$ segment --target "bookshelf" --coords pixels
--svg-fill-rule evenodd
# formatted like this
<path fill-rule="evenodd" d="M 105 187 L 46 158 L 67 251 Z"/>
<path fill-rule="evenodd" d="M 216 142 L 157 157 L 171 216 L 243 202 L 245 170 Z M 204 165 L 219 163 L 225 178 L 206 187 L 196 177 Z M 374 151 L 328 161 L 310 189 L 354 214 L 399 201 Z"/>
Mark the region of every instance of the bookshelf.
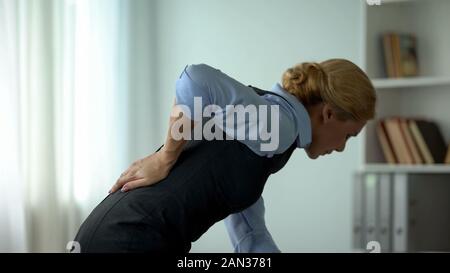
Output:
<path fill-rule="evenodd" d="M 439 126 L 446 142 L 450 142 L 450 33 L 449 0 L 382 0 L 380 5 L 362 5 L 362 39 L 361 43 L 364 69 L 372 80 L 377 92 L 378 102 L 376 111 L 378 119 L 393 117 L 423 118 L 435 121 Z M 380 242 L 382 252 L 450 251 L 450 165 L 439 164 L 413 165 L 387 164 L 376 134 L 376 121 L 370 121 L 361 134 L 361 163 L 354 180 L 353 240 L 355 249 L 365 251 L 368 241 Z M 385 59 L 381 34 L 389 32 L 414 34 L 417 40 L 417 54 L 419 74 L 414 77 L 388 78 L 385 66 Z"/>
<path fill-rule="evenodd" d="M 430 119 L 438 123 L 446 141 L 450 141 L 450 117 L 448 108 L 450 107 L 450 49 L 450 32 L 446 31 L 446 26 L 450 27 L 450 17 L 446 14 L 450 9 L 450 1 L 444 0 L 404 0 L 402 1 L 382 1 L 380 6 L 364 5 L 363 16 L 364 20 L 363 35 L 364 39 L 362 43 L 365 69 L 372 80 L 377 91 L 378 101 L 377 110 L 377 118 L 396 116 Z M 418 77 L 396 78 L 390 78 L 386 76 L 382 44 L 380 35 L 387 32 L 413 33 L 417 38 L 417 49 L 419 69 Z M 376 135 L 375 121 L 370 121 L 363 132 L 362 168 L 369 167 L 373 164 L 383 164 L 385 160 Z M 390 171 L 396 166 L 389 166 Z"/>

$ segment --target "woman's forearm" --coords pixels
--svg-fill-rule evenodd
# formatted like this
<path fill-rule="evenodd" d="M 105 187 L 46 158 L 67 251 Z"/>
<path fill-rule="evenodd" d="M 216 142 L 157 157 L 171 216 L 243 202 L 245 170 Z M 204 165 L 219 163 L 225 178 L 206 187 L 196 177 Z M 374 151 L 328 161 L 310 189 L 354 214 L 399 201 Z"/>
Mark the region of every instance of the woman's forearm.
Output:
<path fill-rule="evenodd" d="M 188 140 L 182 139 L 177 140 L 172 134 L 174 133 L 173 126 L 176 124 L 190 124 L 189 128 L 180 127 L 179 132 L 182 136 L 183 134 L 184 130 L 191 130 L 195 125 L 194 121 L 183 115 L 179 107 L 174 104 L 171 114 L 169 123 L 169 127 L 165 142 L 163 146 L 160 151 L 164 162 L 170 166 L 174 165 L 182 151 L 187 141 Z"/>
<path fill-rule="evenodd" d="M 122 174 L 110 191 L 111 194 L 120 189 L 125 192 L 138 187 L 148 186 L 157 183 L 166 177 L 182 152 L 187 140 L 179 136 L 174 137 L 173 133 L 175 128 L 183 135 L 184 130 L 189 130 L 188 134 L 195 124 L 191 120 L 184 116 L 177 106 L 174 105 L 170 118 L 169 128 L 165 143 L 159 151 L 135 162 L 124 172 Z M 190 125 L 192 126 L 188 126 L 178 126 L 180 123 Z"/>

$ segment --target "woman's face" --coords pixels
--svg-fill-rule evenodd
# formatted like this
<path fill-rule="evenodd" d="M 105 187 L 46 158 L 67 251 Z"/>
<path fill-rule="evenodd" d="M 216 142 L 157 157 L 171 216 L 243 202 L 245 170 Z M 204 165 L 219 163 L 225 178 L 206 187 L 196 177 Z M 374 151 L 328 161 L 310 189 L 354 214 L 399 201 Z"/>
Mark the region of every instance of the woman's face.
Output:
<path fill-rule="evenodd" d="M 342 152 L 345 148 L 346 142 L 349 138 L 357 136 L 365 125 L 367 121 L 356 121 L 350 120 L 344 121 L 337 119 L 335 112 L 328 104 L 322 104 L 324 103 L 314 106 L 309 109 L 312 126 L 312 141 L 309 147 L 305 149 L 308 155 L 311 159 L 315 159 L 320 156 L 330 154 L 334 151 Z"/>

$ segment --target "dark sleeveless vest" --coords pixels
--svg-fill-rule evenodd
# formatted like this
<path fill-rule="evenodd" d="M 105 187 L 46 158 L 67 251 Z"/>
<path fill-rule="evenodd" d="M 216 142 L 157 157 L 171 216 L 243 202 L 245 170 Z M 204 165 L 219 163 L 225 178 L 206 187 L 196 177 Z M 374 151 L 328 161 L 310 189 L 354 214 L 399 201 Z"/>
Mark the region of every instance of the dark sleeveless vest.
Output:
<path fill-rule="evenodd" d="M 214 224 L 231 214 L 241 211 L 255 203 L 262 194 L 265 183 L 270 175 L 280 170 L 287 162 L 296 147 L 295 141 L 288 150 L 271 158 L 258 156 L 246 146 L 237 140 L 214 140 L 205 141 L 187 148 L 183 151 L 167 178 L 152 186 L 140 188 L 124 193 L 119 191 L 106 197 L 93 211 L 81 226 L 75 239 L 80 244 L 81 252 L 162 252 L 183 253 L 190 252 L 191 242 L 195 241 Z M 277 94 L 252 87 L 260 95 L 268 93 Z"/>

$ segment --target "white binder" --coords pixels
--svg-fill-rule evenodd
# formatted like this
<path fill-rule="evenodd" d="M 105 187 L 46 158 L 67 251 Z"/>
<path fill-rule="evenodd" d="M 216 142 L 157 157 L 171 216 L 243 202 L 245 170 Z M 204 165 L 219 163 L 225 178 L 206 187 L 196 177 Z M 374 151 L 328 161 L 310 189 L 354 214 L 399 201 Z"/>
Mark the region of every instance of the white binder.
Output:
<path fill-rule="evenodd" d="M 365 251 L 365 244 L 363 243 L 364 221 L 364 194 L 363 190 L 364 188 L 364 182 L 363 177 L 365 176 L 361 173 L 355 173 L 353 183 L 354 183 L 353 190 L 353 246 L 354 250 L 359 251 Z"/>
<path fill-rule="evenodd" d="M 364 232 L 364 245 L 372 241 L 378 241 L 377 233 L 378 227 L 377 218 L 378 212 L 377 199 L 378 199 L 377 195 L 378 193 L 377 188 L 378 176 L 375 174 L 371 174 L 366 174 L 364 179 L 365 203 L 364 213 L 365 217 Z"/>
<path fill-rule="evenodd" d="M 388 173 L 379 174 L 378 187 L 378 201 L 377 199 L 378 207 L 378 220 L 377 237 L 381 248 L 381 252 L 392 252 L 392 239 L 391 235 L 392 225 L 392 206 L 391 208 L 392 200 L 392 175 Z"/>
<path fill-rule="evenodd" d="M 409 213 L 408 202 L 408 174 L 399 173 L 394 174 L 393 195 L 393 229 L 392 233 L 393 239 L 393 252 L 408 252 L 408 217 Z"/>

